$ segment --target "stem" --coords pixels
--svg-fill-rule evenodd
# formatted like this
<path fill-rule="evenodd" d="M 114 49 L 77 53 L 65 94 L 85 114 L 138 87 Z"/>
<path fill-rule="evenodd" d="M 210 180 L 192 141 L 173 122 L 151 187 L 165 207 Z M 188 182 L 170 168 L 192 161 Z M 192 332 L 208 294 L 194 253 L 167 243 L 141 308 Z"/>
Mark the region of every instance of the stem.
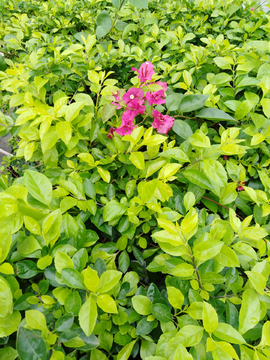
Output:
<path fill-rule="evenodd" d="M 224 206 L 217 202 L 213 200 L 203 196 L 200 197 L 203 198 L 216 204 L 220 206 L 229 211 L 229 208 Z M 242 220 L 242 221 L 244 220 L 240 215 L 236 214 L 236 216 Z"/>
<path fill-rule="evenodd" d="M 19 56 L 17 54 L 13 54 L 5 51 L 1 49 L 0 48 L 0 53 L 2 53 L 6 55 L 6 56 L 17 57 Z"/>
<path fill-rule="evenodd" d="M 83 81 L 81 81 L 78 87 L 75 92 L 70 99 L 68 103 L 69 106 L 71 102 L 75 95 L 77 94 L 78 90 L 82 84 Z"/>
<path fill-rule="evenodd" d="M 0 148 L 0 153 L 4 154 L 6 156 L 10 155 L 12 158 L 13 156 L 11 153 L 7 152 Z"/>
<path fill-rule="evenodd" d="M 180 118 L 192 120 L 195 120 L 199 122 L 204 123 L 205 121 L 196 117 L 189 117 L 181 115 L 172 116 L 175 118 Z"/>
<path fill-rule="evenodd" d="M 119 16 L 119 12 L 121 9 L 125 1 L 126 0 L 122 0 L 119 7 L 118 11 L 115 18 L 109 31 L 103 38 L 111 32 L 114 27 L 117 20 Z"/>
<path fill-rule="evenodd" d="M 203 288 L 201 281 L 199 272 L 195 262 L 195 260 L 192 253 L 191 252 L 189 247 L 188 242 L 186 238 L 182 233 L 181 231 L 181 236 L 183 237 L 185 241 L 185 245 L 186 247 L 192 262 L 193 266 L 195 270 L 196 274 L 200 289 L 204 289 Z"/>

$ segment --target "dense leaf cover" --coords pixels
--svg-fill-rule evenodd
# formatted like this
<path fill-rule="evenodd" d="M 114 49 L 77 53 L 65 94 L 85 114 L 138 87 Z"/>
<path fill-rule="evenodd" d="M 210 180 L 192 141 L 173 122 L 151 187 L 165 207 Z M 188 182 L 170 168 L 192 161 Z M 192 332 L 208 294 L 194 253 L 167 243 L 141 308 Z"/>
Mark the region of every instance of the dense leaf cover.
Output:
<path fill-rule="evenodd" d="M 264 14 L 256 2 L 245 1 L 245 10 L 240 1 L 181 0 L 132 0 L 90 1 L 68 0 L 28 1 L 2 0 L 0 4 L 0 136 L 11 134 L 15 156 L 5 161 L 0 178 L 0 360 L 126 360 L 131 359 L 156 360 L 266 360 L 270 358 L 270 263 L 270 174 L 270 41 L 269 16 Z M 123 115 L 128 89 L 139 98 L 134 103 L 138 110 L 131 120 Z M 149 70 L 141 70 L 145 63 Z"/>

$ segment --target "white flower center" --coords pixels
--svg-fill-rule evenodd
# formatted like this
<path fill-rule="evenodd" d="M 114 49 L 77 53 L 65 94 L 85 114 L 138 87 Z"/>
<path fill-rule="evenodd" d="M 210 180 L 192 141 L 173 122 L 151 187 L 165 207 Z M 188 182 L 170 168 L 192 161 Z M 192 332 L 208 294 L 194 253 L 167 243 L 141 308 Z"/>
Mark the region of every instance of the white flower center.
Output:
<path fill-rule="evenodd" d="M 130 99 L 134 99 L 134 95 L 130 95 Z"/>
<path fill-rule="evenodd" d="M 149 62 L 146 62 L 146 64 L 149 64 Z"/>

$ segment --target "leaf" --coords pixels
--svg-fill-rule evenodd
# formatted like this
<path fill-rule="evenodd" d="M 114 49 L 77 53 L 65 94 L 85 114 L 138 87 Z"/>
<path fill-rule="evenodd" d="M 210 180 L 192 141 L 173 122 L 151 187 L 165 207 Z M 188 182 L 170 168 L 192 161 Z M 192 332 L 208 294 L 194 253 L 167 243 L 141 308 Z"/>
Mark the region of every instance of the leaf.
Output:
<path fill-rule="evenodd" d="M 124 346 L 120 351 L 117 356 L 117 360 L 127 360 L 129 359 L 134 346 L 137 340 L 135 340 L 130 343 Z"/>
<path fill-rule="evenodd" d="M 257 346 L 270 346 L 270 321 L 266 321 L 263 326 L 262 333 L 261 341 L 259 345 Z"/>
<path fill-rule="evenodd" d="M 182 173 L 190 182 L 204 189 L 206 189 L 212 191 L 212 185 L 208 178 L 201 172 L 197 170 L 193 169 L 189 170 L 184 170 Z"/>
<path fill-rule="evenodd" d="M 151 310 L 154 317 L 158 320 L 162 322 L 166 323 L 171 321 L 171 312 L 169 308 L 169 307 L 164 304 L 160 303 L 154 303 L 156 304 L 152 304 Z"/>
<path fill-rule="evenodd" d="M 105 36 L 110 30 L 112 26 L 111 20 L 110 16 L 106 10 L 102 10 L 104 11 L 101 11 L 96 20 L 96 26 L 97 24 L 96 33 L 98 39 L 99 39 Z"/>
<path fill-rule="evenodd" d="M 99 285 L 97 291 L 97 292 L 101 293 L 105 293 L 112 289 L 119 281 L 121 279 L 122 275 L 122 273 L 118 271 L 114 270 L 108 270 L 101 274 Z"/>
<path fill-rule="evenodd" d="M 18 354 L 16 350 L 9 346 L 5 346 L 7 347 L 0 349 L 0 359 L 3 360 L 15 360 L 18 356 Z"/>
<path fill-rule="evenodd" d="M 138 323 L 136 327 L 136 335 L 141 335 L 141 336 L 150 334 L 157 324 L 157 320 L 154 319 L 148 320 L 147 321 L 148 317 L 143 317 Z M 152 315 L 151 316 L 152 318 Z"/>
<path fill-rule="evenodd" d="M 62 278 L 65 284 L 72 288 L 76 289 L 80 289 L 85 290 L 86 288 L 84 284 L 84 280 L 83 277 L 77 270 L 69 268 L 66 268 L 62 270 Z"/>
<path fill-rule="evenodd" d="M 127 208 L 124 204 L 119 203 L 115 200 L 111 200 L 111 201 L 107 203 L 104 209 L 103 215 L 103 219 L 104 223 L 106 221 L 108 222 L 120 217 L 126 212 Z"/>
<path fill-rule="evenodd" d="M 130 265 L 130 258 L 126 250 L 122 251 L 119 257 L 118 261 L 119 269 L 124 273 L 126 273 Z"/>
<path fill-rule="evenodd" d="M 183 277 L 190 277 L 194 272 L 194 267 L 190 264 L 184 263 L 182 263 L 174 267 L 171 274 L 174 276 Z"/>
<path fill-rule="evenodd" d="M 101 110 L 101 114 L 103 123 L 105 123 L 106 122 L 116 114 L 116 107 L 112 104 L 104 104 Z"/>
<path fill-rule="evenodd" d="M 179 106 L 179 110 L 183 113 L 187 112 L 191 112 L 202 108 L 207 100 L 209 96 L 210 95 L 187 95 L 182 98 L 182 99 Z"/>
<path fill-rule="evenodd" d="M 56 129 L 59 136 L 62 141 L 67 145 L 70 140 L 72 135 L 72 131 L 70 123 L 66 121 L 61 121 L 56 124 Z"/>
<path fill-rule="evenodd" d="M 177 334 L 177 338 L 179 342 L 180 343 L 186 347 L 189 347 L 197 345 L 201 340 L 203 335 L 204 329 L 203 327 L 194 325 L 185 325 Z"/>
<path fill-rule="evenodd" d="M 92 269 L 89 265 L 85 270 L 82 271 L 82 274 L 84 278 L 84 283 L 87 288 L 88 289 L 93 292 L 97 292 L 96 291 L 99 285 L 99 277 L 97 271 Z"/>
<path fill-rule="evenodd" d="M 203 325 L 205 329 L 208 333 L 213 333 L 216 329 L 218 326 L 218 316 L 215 309 L 213 308 L 211 304 L 204 302 L 203 313 Z"/>
<path fill-rule="evenodd" d="M 139 196 L 142 200 L 142 201 L 146 203 L 153 197 L 157 187 L 158 181 L 157 179 L 146 182 L 144 181 L 139 182 L 137 188 Z"/>
<path fill-rule="evenodd" d="M 210 240 L 206 240 L 195 245 L 193 249 L 193 254 L 196 259 L 201 261 L 204 262 L 216 256 L 220 251 L 224 244 L 223 242 Z"/>
<path fill-rule="evenodd" d="M 168 296 L 168 300 L 171 305 L 175 308 L 177 309 L 181 309 L 184 301 L 184 296 L 180 290 L 174 287 L 170 286 L 167 287 Z"/>
<path fill-rule="evenodd" d="M 47 327 L 46 322 L 45 316 L 39 311 L 35 310 L 29 310 L 25 312 L 25 318 L 27 323 L 31 328 L 41 330 L 41 331 Z"/>
<path fill-rule="evenodd" d="M 145 296 L 141 295 L 137 295 L 132 297 L 132 304 L 136 312 L 140 314 L 141 315 L 147 315 L 151 314 L 151 301 Z"/>
<path fill-rule="evenodd" d="M 106 294 L 102 295 L 98 295 L 97 300 L 97 305 L 106 313 L 118 313 L 116 304 L 112 297 Z"/>
<path fill-rule="evenodd" d="M 30 194 L 36 199 L 42 203 L 48 205 L 51 203 L 52 197 L 52 185 L 48 178 L 44 175 L 35 171 L 31 170 L 26 170 L 24 174 L 24 179 L 25 185 Z"/>
<path fill-rule="evenodd" d="M 242 298 L 242 302 L 239 314 L 239 330 L 240 334 L 243 334 L 254 327 L 259 321 L 260 319 L 260 301 L 255 291 L 251 289 L 248 289 L 244 291 Z"/>
<path fill-rule="evenodd" d="M 17 346 L 17 350 L 21 360 L 47 360 L 47 350 L 45 341 L 33 331 L 25 328 L 21 326 L 18 333 Z"/>
<path fill-rule="evenodd" d="M 0 71 L 5 71 L 7 67 L 4 56 L 0 54 Z"/>
<path fill-rule="evenodd" d="M 12 236 L 10 228 L 5 228 L 0 230 L 0 265 L 5 260 L 10 250 L 10 248 L 12 241 Z"/>
<path fill-rule="evenodd" d="M 253 108 L 256 104 L 252 101 L 248 100 L 245 100 L 240 103 L 235 112 L 235 118 L 236 120 L 240 120 L 244 118 Z"/>
<path fill-rule="evenodd" d="M 58 273 L 61 274 L 63 269 L 68 268 L 73 268 L 73 263 L 71 258 L 65 253 L 64 252 L 58 251 L 55 256 L 55 267 Z"/>
<path fill-rule="evenodd" d="M 0 317 L 5 317 L 12 313 L 13 307 L 13 296 L 10 287 L 9 283 L 2 277 L 0 275 Z"/>
<path fill-rule="evenodd" d="M 70 123 L 73 120 L 79 115 L 80 111 L 81 110 L 82 110 L 85 105 L 85 102 L 83 101 L 79 101 L 67 106 L 65 113 L 65 117 L 66 121 Z"/>
<path fill-rule="evenodd" d="M 233 250 L 231 248 L 224 244 L 220 251 L 215 258 L 216 261 L 220 264 L 227 267 L 238 267 L 239 265 L 239 261 L 237 256 Z"/>
<path fill-rule="evenodd" d="M 192 146 L 193 145 L 194 147 L 205 148 L 209 148 L 211 147 L 210 140 L 205 134 L 201 133 L 194 133 L 193 135 L 188 138 L 190 139 L 188 139 Z"/>
<path fill-rule="evenodd" d="M 97 316 L 97 306 L 95 301 L 91 295 L 89 297 L 83 305 L 80 310 L 79 315 L 79 323 L 86 336 L 90 336 L 92 333 L 96 324 Z"/>
<path fill-rule="evenodd" d="M 200 110 L 196 115 L 196 117 L 205 119 L 210 120 L 215 122 L 224 121 L 234 121 L 235 123 L 235 119 L 221 110 L 214 108 L 207 108 Z"/>
<path fill-rule="evenodd" d="M 148 0 L 129 0 L 130 5 L 131 5 L 137 8 L 138 9 L 148 9 Z"/>
<path fill-rule="evenodd" d="M 181 150 L 177 148 L 173 148 L 175 149 L 168 149 L 160 153 L 159 154 L 160 157 L 164 157 L 170 159 L 172 158 L 181 162 L 189 162 L 189 159 L 187 155 Z"/>
<path fill-rule="evenodd" d="M 183 96 L 182 94 L 174 93 L 175 94 L 171 94 L 166 97 L 166 104 L 168 111 L 175 111 L 179 109 L 180 103 Z"/>
<path fill-rule="evenodd" d="M 214 330 L 214 335 L 218 337 L 219 339 L 235 344 L 243 344 L 246 342 L 239 332 L 230 325 L 225 323 L 219 323 L 215 331 Z"/>
<path fill-rule="evenodd" d="M 179 344 L 178 347 L 177 347 L 173 357 L 173 360 L 193 360 L 193 356 L 192 355 L 188 353 L 187 349 L 181 344 Z"/>
<path fill-rule="evenodd" d="M 189 125 L 185 121 L 181 120 L 175 120 L 172 129 L 177 135 L 186 140 L 187 139 L 193 134 L 193 133 Z"/>
<path fill-rule="evenodd" d="M 134 165 L 139 169 L 142 170 L 145 168 L 145 161 L 144 156 L 142 152 L 132 152 L 130 156 L 129 155 L 129 159 L 132 163 Z"/>
<path fill-rule="evenodd" d="M 2 338 L 10 335 L 16 331 L 17 331 L 18 328 L 21 321 L 21 315 L 19 311 L 15 311 L 10 315 L 5 316 L 7 317 L 0 317 L 0 338 Z"/>
<path fill-rule="evenodd" d="M 260 273 L 253 271 L 245 271 L 246 275 L 248 276 L 249 280 L 254 288 L 260 295 L 264 295 L 264 291 L 266 287 L 266 281 L 267 279 Z"/>
<path fill-rule="evenodd" d="M 105 182 L 109 183 L 110 181 L 111 176 L 110 175 L 109 171 L 100 167 L 97 167 L 98 172 L 101 177 Z"/>

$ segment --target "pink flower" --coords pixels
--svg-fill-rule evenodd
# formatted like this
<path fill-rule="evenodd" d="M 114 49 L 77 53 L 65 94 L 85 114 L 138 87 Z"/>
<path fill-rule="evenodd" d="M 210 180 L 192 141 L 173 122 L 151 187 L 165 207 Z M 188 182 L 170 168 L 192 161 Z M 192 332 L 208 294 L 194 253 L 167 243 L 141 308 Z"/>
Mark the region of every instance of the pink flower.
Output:
<path fill-rule="evenodd" d="M 242 182 L 240 181 L 239 181 L 236 183 L 240 185 L 236 188 L 238 191 L 243 191 L 244 189 L 244 187 L 243 187 L 245 184 L 245 182 L 240 183 Z"/>
<path fill-rule="evenodd" d="M 167 134 L 174 124 L 174 120 L 176 120 L 168 115 L 164 115 L 157 111 L 158 110 L 153 110 L 152 112 L 154 119 L 153 124 L 152 122 L 152 127 L 157 129 L 157 132 L 163 134 Z"/>
<path fill-rule="evenodd" d="M 167 89 L 167 83 L 165 82 L 157 81 L 156 84 L 160 85 L 163 89 L 165 92 Z"/>
<path fill-rule="evenodd" d="M 118 90 L 116 94 L 112 93 L 113 97 L 114 96 L 115 100 L 116 101 L 111 103 L 116 106 L 116 109 L 120 109 L 123 107 L 119 104 L 120 100 L 119 96 L 119 92 Z"/>
<path fill-rule="evenodd" d="M 134 98 L 133 100 L 128 103 L 128 109 L 132 111 L 133 113 L 133 117 L 134 117 L 139 114 L 143 114 L 146 108 L 143 104 L 144 102 L 144 100 L 139 100 L 138 98 Z"/>
<path fill-rule="evenodd" d="M 149 105 L 157 104 L 158 105 L 165 103 L 164 95 L 165 96 L 164 90 L 158 90 L 160 91 L 152 92 L 153 93 L 147 92 L 146 95 L 147 96 L 145 96 L 149 103 Z"/>
<path fill-rule="evenodd" d="M 111 139 L 114 137 L 114 133 L 116 129 L 113 127 L 111 127 L 108 134 L 107 135 L 108 138 Z"/>
<path fill-rule="evenodd" d="M 144 93 L 142 89 L 136 88 L 130 88 L 127 92 L 127 93 L 123 95 L 123 99 L 122 99 L 125 103 L 127 105 L 133 100 L 137 98 L 138 99 L 143 99 L 144 95 Z"/>
<path fill-rule="evenodd" d="M 136 127 L 133 122 L 134 120 L 134 112 L 130 110 L 128 110 L 124 112 L 121 119 L 122 123 L 120 127 L 115 130 L 115 132 L 122 136 L 126 135 L 130 135 L 135 127 Z"/>
<path fill-rule="evenodd" d="M 140 67 L 138 71 L 138 69 L 132 67 L 132 70 L 138 72 L 138 76 L 141 82 L 143 82 L 150 81 L 152 77 L 155 72 L 153 69 L 153 65 L 151 62 L 147 61 L 148 62 L 144 62 Z"/>
<path fill-rule="evenodd" d="M 251 8 L 251 11 L 254 11 L 254 8 Z"/>

